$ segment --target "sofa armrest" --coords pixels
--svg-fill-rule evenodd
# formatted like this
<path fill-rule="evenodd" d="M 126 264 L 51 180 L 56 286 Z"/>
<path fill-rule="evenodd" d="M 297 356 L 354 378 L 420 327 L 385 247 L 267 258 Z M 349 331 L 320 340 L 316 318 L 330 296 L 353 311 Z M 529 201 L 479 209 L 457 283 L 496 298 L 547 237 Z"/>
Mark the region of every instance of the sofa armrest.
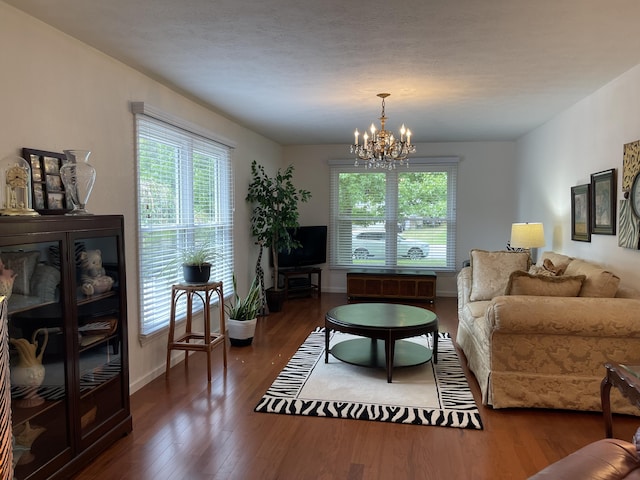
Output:
<path fill-rule="evenodd" d="M 457 292 L 459 303 L 464 304 L 470 302 L 471 280 L 471 267 L 463 267 L 460 271 L 457 277 Z"/>
<path fill-rule="evenodd" d="M 640 323 L 637 312 L 640 311 L 640 299 L 612 298 L 524 296 L 496 296 L 490 303 L 487 310 L 487 320 L 492 331 L 503 333 L 598 336 L 617 337 L 640 337 Z"/>
<path fill-rule="evenodd" d="M 457 304 L 458 312 L 458 318 L 463 318 L 463 311 L 465 307 L 470 300 L 471 282 L 471 268 L 469 267 L 462 268 L 457 277 L 457 292 L 458 300 Z"/>

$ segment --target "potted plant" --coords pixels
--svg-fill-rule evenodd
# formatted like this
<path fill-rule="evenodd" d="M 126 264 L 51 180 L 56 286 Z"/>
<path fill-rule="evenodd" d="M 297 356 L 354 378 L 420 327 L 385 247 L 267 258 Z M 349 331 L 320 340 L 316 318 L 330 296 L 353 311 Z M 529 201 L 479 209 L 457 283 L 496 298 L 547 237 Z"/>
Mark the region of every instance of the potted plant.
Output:
<path fill-rule="evenodd" d="M 225 305 L 225 310 L 228 317 L 227 322 L 228 335 L 232 346 L 247 346 L 251 344 L 254 336 L 257 318 L 262 306 L 261 289 L 257 277 L 254 277 L 246 297 L 242 298 L 238 295 L 238 289 L 235 274 L 233 276 L 233 286 L 234 294 L 232 302 Z"/>
<path fill-rule="evenodd" d="M 208 261 L 209 253 L 208 245 L 204 244 L 192 247 L 184 251 L 182 257 L 183 274 L 185 282 L 200 284 L 209 282 L 211 268 L 212 264 Z"/>
<path fill-rule="evenodd" d="M 298 202 L 307 202 L 312 195 L 309 191 L 295 188 L 292 181 L 294 167 L 290 164 L 285 170 L 279 169 L 273 178 L 266 174 L 264 167 L 260 165 L 254 160 L 251 165 L 252 179 L 250 183 L 246 200 L 253 204 L 251 219 L 251 233 L 256 239 L 261 251 L 258 259 L 257 270 L 261 285 L 265 286 L 260 265 L 263 247 L 270 249 L 272 255 L 274 267 L 274 286 L 264 292 L 270 311 L 279 311 L 283 300 L 278 284 L 278 253 L 292 249 L 300 246 L 299 242 L 292 238 L 290 230 L 298 227 Z"/>

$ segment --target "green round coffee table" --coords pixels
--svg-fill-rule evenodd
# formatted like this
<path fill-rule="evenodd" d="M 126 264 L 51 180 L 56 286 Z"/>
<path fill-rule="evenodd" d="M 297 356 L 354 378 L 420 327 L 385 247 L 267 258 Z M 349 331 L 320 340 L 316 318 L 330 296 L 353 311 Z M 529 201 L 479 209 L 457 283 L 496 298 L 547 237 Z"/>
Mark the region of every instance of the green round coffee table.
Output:
<path fill-rule="evenodd" d="M 434 312 L 418 307 L 399 304 L 375 303 L 358 303 L 339 306 L 332 309 L 325 315 L 325 363 L 328 363 L 329 353 L 338 359 L 347 363 L 369 367 L 385 367 L 387 372 L 387 382 L 392 383 L 392 372 L 394 367 L 418 365 L 432 360 L 437 364 L 438 319 Z M 329 349 L 330 330 L 348 333 L 362 337 L 341 342 Z M 418 336 L 425 334 L 433 334 L 433 349 L 402 339 Z M 378 344 L 377 340 L 384 340 L 384 350 Z"/>

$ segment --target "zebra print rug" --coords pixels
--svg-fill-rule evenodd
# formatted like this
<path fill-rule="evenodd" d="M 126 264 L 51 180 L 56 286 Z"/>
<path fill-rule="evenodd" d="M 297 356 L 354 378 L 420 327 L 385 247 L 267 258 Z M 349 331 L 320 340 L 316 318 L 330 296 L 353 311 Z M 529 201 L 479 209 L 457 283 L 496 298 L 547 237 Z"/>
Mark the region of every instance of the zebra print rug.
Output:
<path fill-rule="evenodd" d="M 325 340 L 323 328 L 317 328 L 308 337 L 281 372 L 255 408 L 256 412 L 352 419 L 421 425 L 453 427 L 482 430 L 482 421 L 449 334 L 440 333 L 438 343 L 438 364 L 430 362 L 419 366 L 395 369 L 392 384 L 387 383 L 385 369 L 373 369 L 349 365 L 329 356 L 329 364 L 324 363 Z M 353 337 L 343 333 L 332 332 L 332 343 Z M 410 339 L 417 342 L 429 342 L 426 336 Z"/>

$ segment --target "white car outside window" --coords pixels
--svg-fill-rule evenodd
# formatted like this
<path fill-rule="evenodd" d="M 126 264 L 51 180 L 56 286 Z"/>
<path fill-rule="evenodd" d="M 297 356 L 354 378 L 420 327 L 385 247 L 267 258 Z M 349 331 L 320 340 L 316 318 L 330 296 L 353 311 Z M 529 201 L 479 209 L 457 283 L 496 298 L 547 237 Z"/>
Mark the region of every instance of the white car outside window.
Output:
<path fill-rule="evenodd" d="M 353 259 L 361 259 L 384 258 L 385 254 L 385 232 L 361 232 L 352 238 Z M 397 253 L 399 258 L 420 259 L 426 258 L 429 253 L 429 244 L 418 240 L 408 239 L 398 233 L 397 242 Z"/>

